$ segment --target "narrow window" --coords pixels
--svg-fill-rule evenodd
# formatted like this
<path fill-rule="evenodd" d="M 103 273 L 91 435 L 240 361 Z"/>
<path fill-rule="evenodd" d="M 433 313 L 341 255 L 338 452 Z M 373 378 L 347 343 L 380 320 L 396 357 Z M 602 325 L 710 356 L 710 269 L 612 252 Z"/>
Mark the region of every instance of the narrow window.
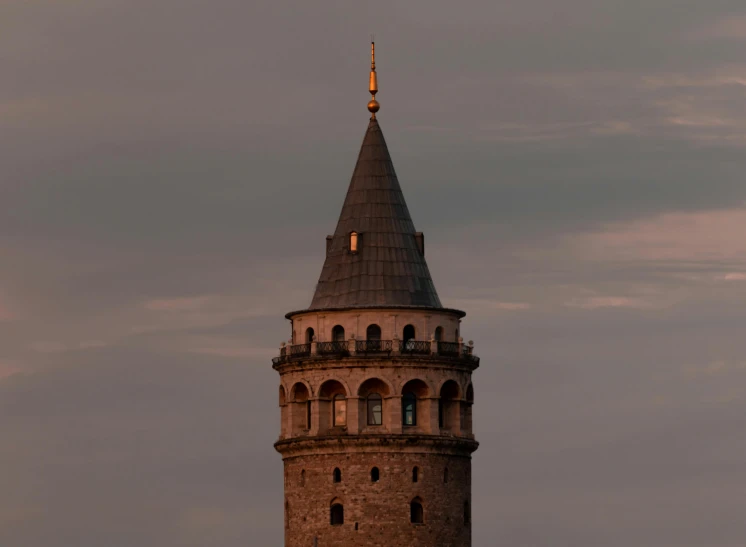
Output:
<path fill-rule="evenodd" d="M 306 429 L 311 429 L 311 402 L 309 399 L 306 403 Z"/>
<path fill-rule="evenodd" d="M 367 398 L 367 421 L 368 425 L 382 425 L 382 398 L 380 394 L 376 393 L 370 393 Z"/>
<path fill-rule="evenodd" d="M 464 516 L 463 514 L 464 520 L 464 525 L 466 525 L 470 524 L 470 517 L 471 519 L 469 503 L 467 500 L 465 503 L 464 501 Z"/>
<path fill-rule="evenodd" d="M 424 509 L 418 497 L 410 503 L 410 519 L 411 523 L 416 524 L 424 524 Z"/>
<path fill-rule="evenodd" d="M 333 472 L 333 482 L 336 483 L 340 483 L 341 481 L 341 471 L 339 468 L 335 468 Z"/>
<path fill-rule="evenodd" d="M 313 328 L 309 327 L 306 331 L 305 339 L 305 343 L 309 343 L 313 342 L 314 335 L 315 333 Z"/>
<path fill-rule="evenodd" d="M 417 484 L 419 476 L 419 471 L 418 467 L 415 466 L 413 469 L 412 478 L 412 482 Z"/>
<path fill-rule="evenodd" d="M 343 507 L 340 503 L 336 503 L 331 506 L 331 525 L 342 525 L 344 522 L 344 511 Z"/>
<path fill-rule="evenodd" d="M 346 400 L 345 396 L 341 394 L 336 394 L 333 399 L 333 410 L 334 426 L 346 426 Z"/>
<path fill-rule="evenodd" d="M 434 337 L 436 341 L 443 341 L 443 328 L 439 326 L 435 329 Z"/>
<path fill-rule="evenodd" d="M 377 467 L 373 467 L 371 471 L 371 481 L 374 482 L 378 482 L 380 479 L 380 472 L 378 468 Z"/>
<path fill-rule="evenodd" d="M 438 415 L 439 427 L 442 428 L 444 427 L 444 407 L 442 399 L 438 399 Z"/>
<path fill-rule="evenodd" d="M 345 341 L 345 332 L 344 328 L 340 325 L 336 325 L 332 330 L 332 341 L 341 342 Z"/>
<path fill-rule="evenodd" d="M 449 479 L 449 472 L 447 466 L 444 470 L 444 472 L 443 479 L 444 483 L 448 483 Z"/>
<path fill-rule="evenodd" d="M 411 392 L 406 392 L 402 398 L 402 408 L 403 426 L 415 426 L 417 421 L 416 412 L 416 404 L 417 402 L 415 394 Z"/>
<path fill-rule="evenodd" d="M 358 233 L 354 231 L 350 233 L 350 252 L 353 253 L 357 253 L 359 249 L 358 250 L 359 244 L 359 235 Z"/>
<path fill-rule="evenodd" d="M 405 349 L 411 349 L 407 347 L 407 343 L 411 340 L 413 341 L 415 338 L 415 329 L 413 325 L 409 324 L 404 327 L 403 332 L 403 341 Z"/>

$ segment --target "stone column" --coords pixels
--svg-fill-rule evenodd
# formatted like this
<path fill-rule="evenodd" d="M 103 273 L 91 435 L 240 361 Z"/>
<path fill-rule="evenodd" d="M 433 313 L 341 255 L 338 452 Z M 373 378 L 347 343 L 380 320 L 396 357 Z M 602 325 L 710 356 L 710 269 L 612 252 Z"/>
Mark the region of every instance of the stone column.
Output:
<path fill-rule="evenodd" d="M 438 415 L 439 405 L 439 397 L 432 397 L 427 400 L 429 408 L 428 424 L 423 424 L 426 433 L 435 434 L 439 434 L 440 432 Z"/>
<path fill-rule="evenodd" d="M 319 397 L 309 399 L 311 400 L 311 427 L 309 433 L 311 435 L 319 435 L 320 427 L 321 415 L 320 410 Z"/>
<path fill-rule="evenodd" d="M 389 432 L 393 434 L 401 434 L 403 429 L 402 422 L 402 398 L 398 395 L 393 395 L 386 398 L 385 401 L 388 406 L 388 422 L 387 424 Z"/>
<path fill-rule="evenodd" d="M 346 425 L 348 434 L 358 434 L 360 429 L 359 424 L 359 397 L 355 396 L 348 396 L 347 399 L 347 425 Z"/>

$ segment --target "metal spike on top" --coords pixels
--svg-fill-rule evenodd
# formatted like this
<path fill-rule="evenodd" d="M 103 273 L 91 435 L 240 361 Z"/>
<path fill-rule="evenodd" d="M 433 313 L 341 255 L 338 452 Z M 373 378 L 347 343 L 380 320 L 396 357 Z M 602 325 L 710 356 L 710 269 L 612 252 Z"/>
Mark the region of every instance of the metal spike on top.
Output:
<path fill-rule="evenodd" d="M 376 93 L 378 92 L 377 77 L 375 62 L 375 42 L 371 41 L 371 68 L 369 84 L 369 90 L 372 97 L 367 106 L 368 110 L 372 113 L 371 119 L 376 119 L 376 114 L 379 110 L 380 106 L 378 102 L 375 98 Z"/>

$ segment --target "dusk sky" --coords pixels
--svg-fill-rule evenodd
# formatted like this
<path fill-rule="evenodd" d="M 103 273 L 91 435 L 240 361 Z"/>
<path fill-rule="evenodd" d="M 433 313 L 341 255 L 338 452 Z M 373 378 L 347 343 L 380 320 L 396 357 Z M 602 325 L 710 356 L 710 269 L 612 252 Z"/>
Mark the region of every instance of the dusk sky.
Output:
<path fill-rule="evenodd" d="M 259 547 L 283 545 L 283 464 L 272 446 L 279 434 L 278 377 L 270 362 L 291 332 L 284 313 L 309 306 L 324 258 L 325 236 L 333 232 L 368 120 L 369 39 L 375 33 L 381 110 L 378 115 L 416 228 L 426 234 L 428 264 L 443 305 L 467 311 L 461 332 L 482 359 L 474 376 L 476 453 L 473 462 L 474 547 L 744 547 L 746 538 L 746 4 L 743 0 L 532 0 L 319 2 L 247 0 L 68 0 L 0 1 L 0 423 L 0 547 Z"/>

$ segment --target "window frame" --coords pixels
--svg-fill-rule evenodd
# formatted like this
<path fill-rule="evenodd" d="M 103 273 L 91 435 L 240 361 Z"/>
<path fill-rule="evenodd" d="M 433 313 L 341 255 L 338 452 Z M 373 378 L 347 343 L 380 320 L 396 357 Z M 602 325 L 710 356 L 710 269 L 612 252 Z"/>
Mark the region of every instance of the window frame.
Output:
<path fill-rule="evenodd" d="M 417 426 L 417 397 L 415 393 L 408 391 L 402 395 L 402 425 L 406 427 L 413 427 Z M 411 416 L 411 423 L 408 423 L 408 417 Z M 411 405 L 411 410 L 406 409 Z"/>
<path fill-rule="evenodd" d="M 342 503 L 336 502 L 331 505 L 330 510 L 330 524 L 333 526 L 340 526 L 344 524 L 344 507 Z M 336 507 L 339 510 L 335 511 Z"/>
<path fill-rule="evenodd" d="M 421 525 L 425 523 L 424 516 L 424 505 L 420 498 L 414 498 L 410 503 L 410 524 Z"/>
<path fill-rule="evenodd" d="M 374 392 L 367 395 L 366 401 L 367 426 L 379 426 L 383 425 L 383 397 L 378 392 Z M 375 406 L 370 405 L 373 401 L 377 402 L 379 410 L 376 414 Z M 377 414 L 378 422 L 375 419 Z"/>
<path fill-rule="evenodd" d="M 332 422 L 334 427 L 346 427 L 347 423 L 347 398 L 344 394 L 338 393 L 332 396 Z M 337 419 L 341 416 L 340 420 Z"/>
<path fill-rule="evenodd" d="M 354 230 L 349 233 L 349 237 L 348 241 L 349 245 L 349 252 L 352 254 L 356 254 L 360 252 L 361 234 Z"/>

